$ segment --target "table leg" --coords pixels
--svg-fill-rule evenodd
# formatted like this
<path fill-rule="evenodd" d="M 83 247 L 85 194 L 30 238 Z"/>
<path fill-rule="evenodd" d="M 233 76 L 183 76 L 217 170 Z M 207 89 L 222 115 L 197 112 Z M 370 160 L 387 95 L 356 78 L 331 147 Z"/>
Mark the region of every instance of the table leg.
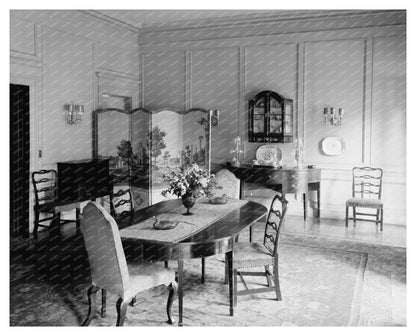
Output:
<path fill-rule="evenodd" d="M 202 258 L 201 261 L 201 283 L 203 283 L 204 285 L 205 281 L 205 258 Z"/>
<path fill-rule="evenodd" d="M 235 299 L 234 286 L 233 267 L 233 252 L 232 250 L 228 252 L 227 251 L 226 256 L 228 267 L 228 278 L 229 290 L 230 316 L 233 316 L 234 308 L 234 297 Z"/>
<path fill-rule="evenodd" d="M 250 225 L 249 230 L 249 242 L 252 242 L 253 232 L 253 225 Z"/>
<path fill-rule="evenodd" d="M 80 231 L 80 216 L 81 212 L 79 207 L 76 207 L 76 229 L 77 235 Z"/>
<path fill-rule="evenodd" d="M 178 260 L 178 299 L 179 313 L 179 317 L 178 326 L 183 326 L 183 260 Z"/>
<path fill-rule="evenodd" d="M 307 191 L 303 193 L 303 199 L 304 215 L 304 221 L 305 221 L 307 217 L 308 207 L 309 200 L 308 193 L 308 189 Z"/>
<path fill-rule="evenodd" d="M 317 194 L 317 218 L 320 218 L 320 183 L 318 183 Z"/>
<path fill-rule="evenodd" d="M 61 213 L 59 212 L 55 212 L 50 224 L 50 234 L 53 240 L 54 239 L 60 240 L 61 236 L 60 229 L 60 223 Z"/>

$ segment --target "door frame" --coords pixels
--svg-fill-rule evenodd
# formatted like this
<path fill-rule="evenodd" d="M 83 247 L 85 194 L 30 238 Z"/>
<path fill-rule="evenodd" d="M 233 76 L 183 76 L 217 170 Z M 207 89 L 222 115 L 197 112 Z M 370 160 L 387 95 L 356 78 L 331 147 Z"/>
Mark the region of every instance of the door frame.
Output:
<path fill-rule="evenodd" d="M 41 149 L 41 112 L 40 103 L 41 105 L 40 92 L 40 80 L 41 76 L 40 71 L 30 71 L 34 75 L 32 76 L 24 74 L 20 71 L 16 71 L 16 66 L 14 69 L 11 62 L 10 84 L 25 85 L 29 86 L 29 102 L 30 142 L 30 156 L 29 169 L 30 173 L 37 170 L 41 167 L 42 161 L 38 154 Z M 33 186 L 31 180 L 31 176 L 29 176 L 29 232 L 30 234 L 33 230 L 33 225 L 34 213 L 33 209 L 34 203 L 34 195 Z"/>

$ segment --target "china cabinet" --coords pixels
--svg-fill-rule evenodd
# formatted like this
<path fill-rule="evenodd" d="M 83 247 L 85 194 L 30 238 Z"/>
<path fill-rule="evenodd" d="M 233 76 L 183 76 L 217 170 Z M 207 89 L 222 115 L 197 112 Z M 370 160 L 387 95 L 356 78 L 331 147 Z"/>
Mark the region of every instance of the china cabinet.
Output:
<path fill-rule="evenodd" d="M 284 97 L 277 93 L 272 91 L 262 91 L 249 101 L 249 127 L 248 138 L 249 142 L 290 143 L 293 139 L 293 121 L 294 117 L 293 106 L 293 100 L 284 98 Z"/>

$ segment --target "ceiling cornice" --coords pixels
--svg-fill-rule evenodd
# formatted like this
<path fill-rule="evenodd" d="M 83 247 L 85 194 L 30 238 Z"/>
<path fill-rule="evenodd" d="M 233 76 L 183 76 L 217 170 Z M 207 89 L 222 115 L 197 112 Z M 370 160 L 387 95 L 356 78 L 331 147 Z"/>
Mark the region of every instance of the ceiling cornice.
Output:
<path fill-rule="evenodd" d="M 78 10 L 78 11 L 90 16 L 100 21 L 115 25 L 119 27 L 132 32 L 138 34 L 141 32 L 141 25 L 135 26 L 118 19 L 105 14 L 97 10 Z"/>
<path fill-rule="evenodd" d="M 175 21 L 159 24 L 142 24 L 141 33 L 161 32 L 168 31 L 176 31 L 198 29 L 227 28 L 235 28 L 248 25 L 259 25 L 271 23 L 295 21 L 307 21 L 352 17 L 382 14 L 390 14 L 400 12 L 405 12 L 405 10 L 292 10 L 284 10 L 274 14 L 266 15 L 263 13 L 234 16 L 208 19 Z M 262 15 L 264 17 L 258 17 Z"/>

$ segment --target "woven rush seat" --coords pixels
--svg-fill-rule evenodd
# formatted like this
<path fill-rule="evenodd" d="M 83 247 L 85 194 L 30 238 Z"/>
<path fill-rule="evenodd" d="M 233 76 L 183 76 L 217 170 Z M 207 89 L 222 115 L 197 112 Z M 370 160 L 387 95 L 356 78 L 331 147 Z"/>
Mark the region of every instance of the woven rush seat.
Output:
<path fill-rule="evenodd" d="M 235 307 L 237 306 L 237 296 L 263 293 L 272 291 L 275 292 L 277 302 L 282 300 L 280 288 L 278 267 L 279 261 L 279 257 L 278 250 L 280 231 L 285 219 L 288 203 L 284 196 L 277 192 L 272 201 L 265 225 L 264 237 L 262 243 L 250 242 L 236 242 L 234 245 L 233 267 L 232 271 L 233 281 L 233 299 Z M 259 288 L 249 288 L 245 280 L 245 276 L 265 277 L 267 281 L 267 285 Z M 237 276 L 239 276 L 245 289 L 241 290 L 237 290 Z M 257 269 L 262 268 L 262 270 Z"/>
<path fill-rule="evenodd" d="M 351 198 L 346 201 L 346 206 L 366 207 L 367 208 L 379 208 L 383 207 L 383 201 L 379 199 L 371 199 L 355 198 Z"/>
<path fill-rule="evenodd" d="M 233 261 L 234 267 L 239 269 L 246 268 L 259 267 L 263 267 L 266 265 L 273 265 L 274 261 L 274 257 L 270 252 L 263 244 L 246 242 L 239 242 L 234 245 L 234 253 L 235 253 Z"/>

